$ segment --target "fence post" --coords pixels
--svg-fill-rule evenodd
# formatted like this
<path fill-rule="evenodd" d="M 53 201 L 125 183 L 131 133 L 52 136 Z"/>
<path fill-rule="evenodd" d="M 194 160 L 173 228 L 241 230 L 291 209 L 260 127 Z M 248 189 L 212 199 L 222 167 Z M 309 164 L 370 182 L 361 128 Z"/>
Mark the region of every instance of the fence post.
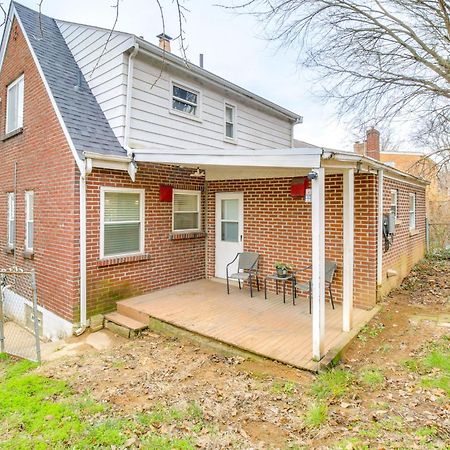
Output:
<path fill-rule="evenodd" d="M 5 344 L 4 339 L 5 341 L 4 324 L 4 312 L 3 307 L 4 303 L 3 298 L 3 285 L 4 279 L 5 279 L 3 275 L 0 275 L 0 353 L 4 353 L 5 349 Z"/>
<path fill-rule="evenodd" d="M 33 269 L 31 273 L 31 280 L 33 292 L 33 311 L 34 321 L 33 319 L 34 326 L 34 330 L 36 345 L 36 355 L 38 363 L 41 363 L 40 336 L 39 338 L 39 322 L 38 318 L 37 299 L 37 290 L 36 285 L 35 270 Z"/>

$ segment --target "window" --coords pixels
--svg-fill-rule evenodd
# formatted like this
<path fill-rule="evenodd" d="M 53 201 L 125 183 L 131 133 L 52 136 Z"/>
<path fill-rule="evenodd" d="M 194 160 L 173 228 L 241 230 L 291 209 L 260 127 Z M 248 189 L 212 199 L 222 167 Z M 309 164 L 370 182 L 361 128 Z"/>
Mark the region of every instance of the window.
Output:
<path fill-rule="evenodd" d="M 8 203 L 8 216 L 7 221 L 8 219 L 7 236 L 7 243 L 8 247 L 13 248 L 15 243 L 15 197 L 14 193 L 7 193 Z"/>
<path fill-rule="evenodd" d="M 102 188 L 101 199 L 101 228 L 100 253 L 101 257 L 105 257 L 129 255 L 143 253 L 144 249 L 144 190 L 134 189 L 108 188 Z"/>
<path fill-rule="evenodd" d="M 23 75 L 9 85 L 7 89 L 7 100 L 6 121 L 6 125 L 5 132 L 9 133 L 23 127 L 24 94 L 24 77 Z"/>
<path fill-rule="evenodd" d="M 173 195 L 173 231 L 175 232 L 200 231 L 200 191 L 188 191 L 174 190 Z"/>
<path fill-rule="evenodd" d="M 228 139 L 232 139 L 232 140 L 236 139 L 236 107 L 232 105 L 228 104 L 225 104 L 225 137 Z"/>
<path fill-rule="evenodd" d="M 34 230 L 34 191 L 26 191 L 25 194 L 25 218 L 26 222 L 25 237 L 25 250 L 29 252 L 33 252 Z"/>
<path fill-rule="evenodd" d="M 413 231 L 416 227 L 416 194 L 414 193 L 410 193 L 409 196 L 409 229 Z"/>
<path fill-rule="evenodd" d="M 172 109 L 190 115 L 195 116 L 199 116 L 199 92 L 176 84 L 172 84 Z"/>
<path fill-rule="evenodd" d="M 398 192 L 396 189 L 392 189 L 394 190 L 391 190 L 391 200 L 390 211 L 394 216 L 396 220 L 398 216 L 397 217 L 398 206 L 397 208 L 398 202 Z"/>

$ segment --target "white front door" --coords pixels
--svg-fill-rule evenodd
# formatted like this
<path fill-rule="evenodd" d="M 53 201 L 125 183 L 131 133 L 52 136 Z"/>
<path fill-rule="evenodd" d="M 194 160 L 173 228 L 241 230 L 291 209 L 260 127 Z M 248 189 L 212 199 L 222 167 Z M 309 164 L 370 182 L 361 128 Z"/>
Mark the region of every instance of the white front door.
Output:
<path fill-rule="evenodd" d="M 243 251 L 243 192 L 233 192 L 231 193 L 216 193 L 216 208 L 215 215 L 216 219 L 215 228 L 216 232 L 215 261 L 215 276 L 219 278 L 226 278 L 226 265 L 234 259 L 236 254 Z M 230 268 L 228 273 L 235 273 L 237 269 L 237 260 Z"/>

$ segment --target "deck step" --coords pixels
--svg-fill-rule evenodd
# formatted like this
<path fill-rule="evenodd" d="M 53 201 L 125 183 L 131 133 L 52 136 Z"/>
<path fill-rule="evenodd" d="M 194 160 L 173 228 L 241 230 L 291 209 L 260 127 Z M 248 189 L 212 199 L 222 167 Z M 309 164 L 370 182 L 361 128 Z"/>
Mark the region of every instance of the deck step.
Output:
<path fill-rule="evenodd" d="M 110 329 L 114 332 L 128 338 L 134 337 L 140 334 L 141 331 L 148 328 L 148 324 L 144 322 L 139 321 L 126 315 L 124 315 L 116 311 L 111 313 L 105 314 L 104 318 L 105 320 L 105 327 Z"/>

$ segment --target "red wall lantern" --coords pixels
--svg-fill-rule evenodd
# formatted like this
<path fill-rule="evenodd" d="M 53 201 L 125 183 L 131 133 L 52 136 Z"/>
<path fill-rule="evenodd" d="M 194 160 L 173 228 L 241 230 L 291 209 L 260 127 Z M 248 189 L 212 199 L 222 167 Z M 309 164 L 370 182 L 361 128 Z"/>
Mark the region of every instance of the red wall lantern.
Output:
<path fill-rule="evenodd" d="M 297 177 L 293 179 L 292 178 L 291 187 L 291 196 L 295 198 L 301 197 L 305 197 L 306 191 L 306 190 L 310 188 L 310 183 L 309 179 L 305 176 L 306 177 Z"/>
<path fill-rule="evenodd" d="M 173 187 L 169 185 L 160 185 L 160 201 L 163 202 L 172 202 L 172 199 Z"/>

